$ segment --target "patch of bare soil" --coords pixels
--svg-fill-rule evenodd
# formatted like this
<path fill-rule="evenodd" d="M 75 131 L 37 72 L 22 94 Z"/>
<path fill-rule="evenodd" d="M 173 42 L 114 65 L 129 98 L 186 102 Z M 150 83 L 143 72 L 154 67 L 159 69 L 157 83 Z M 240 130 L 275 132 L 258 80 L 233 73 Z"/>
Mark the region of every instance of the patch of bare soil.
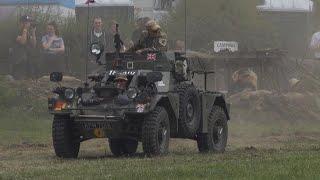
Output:
<path fill-rule="evenodd" d="M 276 93 L 270 91 L 262 90 L 256 91 L 244 91 L 237 94 L 231 96 L 229 99 L 232 105 L 232 108 L 239 111 L 233 112 L 234 117 L 239 117 L 239 113 L 245 112 L 247 117 L 254 117 L 254 119 L 264 119 L 267 117 L 260 117 L 266 115 L 267 113 L 272 114 L 272 118 L 293 121 L 300 121 L 304 120 L 311 121 L 320 121 L 320 93 L 308 93 L 290 92 L 282 94 Z"/>

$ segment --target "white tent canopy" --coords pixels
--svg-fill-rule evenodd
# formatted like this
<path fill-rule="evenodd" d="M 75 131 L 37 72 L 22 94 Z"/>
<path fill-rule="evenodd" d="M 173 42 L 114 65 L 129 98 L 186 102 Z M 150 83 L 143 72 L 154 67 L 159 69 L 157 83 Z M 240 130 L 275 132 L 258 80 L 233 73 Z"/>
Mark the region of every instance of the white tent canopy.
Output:
<path fill-rule="evenodd" d="M 133 6 L 133 0 L 95 0 L 95 3 L 90 4 L 90 6 Z M 86 2 L 88 1 L 86 0 L 76 0 L 76 6 L 87 6 Z"/>
<path fill-rule="evenodd" d="M 304 12 L 312 11 L 313 5 L 313 4 L 312 0 L 265 0 L 265 4 L 257 7 L 261 10 L 278 11 L 306 11 Z"/>

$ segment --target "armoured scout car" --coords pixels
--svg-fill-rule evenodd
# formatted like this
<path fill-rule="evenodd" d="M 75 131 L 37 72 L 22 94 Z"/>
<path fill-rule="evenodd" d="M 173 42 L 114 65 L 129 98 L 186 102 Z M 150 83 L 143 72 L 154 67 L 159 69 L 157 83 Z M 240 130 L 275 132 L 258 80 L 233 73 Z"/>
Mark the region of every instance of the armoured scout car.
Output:
<path fill-rule="evenodd" d="M 104 71 L 88 76 L 89 81 L 81 87 L 57 87 L 52 91 L 57 95 L 49 100 L 49 112 L 54 115 L 52 131 L 54 149 L 57 156 L 64 158 L 77 158 L 81 142 L 95 138 L 108 138 L 110 149 L 114 156 L 131 155 L 137 151 L 138 142 L 142 142 L 143 152 L 150 157 L 164 154 L 168 152 L 170 138 L 176 138 L 191 139 L 197 141 L 199 152 L 224 152 L 227 143 L 228 133 L 229 107 L 222 93 L 198 89 L 192 82 L 192 77 L 195 73 L 207 75 L 214 72 L 200 71 L 194 71 L 188 65 L 188 59 L 184 54 L 173 52 L 146 51 L 140 54 L 130 53 L 105 53 L 105 58 L 101 60 Z M 91 49 L 92 53 L 99 59 L 103 52 L 102 47 L 98 44 L 92 44 Z M 51 81 L 58 82 L 63 78 L 61 73 L 52 73 L 50 77 Z M 124 90 L 119 90 L 116 83 L 118 79 L 125 80 L 126 84 Z"/>

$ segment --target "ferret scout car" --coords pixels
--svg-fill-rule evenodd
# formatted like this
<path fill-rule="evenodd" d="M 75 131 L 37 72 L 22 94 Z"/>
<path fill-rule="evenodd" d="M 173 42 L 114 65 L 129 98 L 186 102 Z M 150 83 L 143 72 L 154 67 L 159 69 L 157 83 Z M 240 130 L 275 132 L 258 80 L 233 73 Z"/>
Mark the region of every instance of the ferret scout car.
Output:
<path fill-rule="evenodd" d="M 56 96 L 48 100 L 50 113 L 54 115 L 52 128 L 53 144 L 56 155 L 63 158 L 77 158 L 81 142 L 95 138 L 107 138 L 111 151 L 115 156 L 132 155 L 137 151 L 138 142 L 142 142 L 143 152 L 150 157 L 168 153 L 170 138 L 191 139 L 197 141 L 199 152 L 224 152 L 227 143 L 228 133 L 229 107 L 222 93 L 198 89 L 192 82 L 193 73 L 204 74 L 205 80 L 207 75 L 214 72 L 202 71 L 194 71 L 189 66 L 189 61 L 185 54 L 176 52 L 162 52 L 149 50 L 139 54 L 133 53 L 105 53 L 105 59 L 100 59 L 104 48 L 98 44 L 91 44 L 91 52 L 105 69 L 98 73 L 88 76 L 88 81 L 81 87 L 63 87 L 59 86 L 53 90 Z M 63 77 L 62 73 L 55 72 L 50 75 L 51 81 L 59 83 Z"/>

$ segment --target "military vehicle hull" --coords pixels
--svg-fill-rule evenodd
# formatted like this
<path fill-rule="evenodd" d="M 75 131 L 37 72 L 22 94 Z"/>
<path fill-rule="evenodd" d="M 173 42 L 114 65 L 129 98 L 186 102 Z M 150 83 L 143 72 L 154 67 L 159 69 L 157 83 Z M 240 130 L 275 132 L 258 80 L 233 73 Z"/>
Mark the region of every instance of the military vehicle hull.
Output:
<path fill-rule="evenodd" d="M 57 156 L 65 158 L 72 158 L 77 157 L 80 143 L 87 140 L 97 138 L 108 138 L 111 151 L 115 156 L 135 153 L 138 141 L 142 142 L 144 152 L 149 155 L 158 155 L 168 153 L 169 138 L 177 138 L 192 139 L 197 141 L 200 152 L 214 151 L 221 152 L 225 150 L 227 139 L 227 122 L 230 118 L 230 106 L 226 103 L 224 94 L 205 90 L 197 89 L 189 79 L 191 73 L 181 75 L 183 71 L 175 69 L 178 59 L 188 60 L 176 54 L 173 59 L 163 55 L 157 55 L 160 59 L 146 60 L 152 55 L 147 54 L 145 58 L 138 55 L 136 60 L 132 56 L 115 60 L 112 58 L 106 61 L 106 67 L 113 68 L 89 77 L 93 83 L 75 89 L 71 88 L 59 87 L 53 91 L 60 96 L 49 99 L 49 112 L 54 115 L 53 130 L 54 145 Z M 120 75 L 126 80 L 127 85 L 125 90 L 120 90 L 114 83 Z"/>

